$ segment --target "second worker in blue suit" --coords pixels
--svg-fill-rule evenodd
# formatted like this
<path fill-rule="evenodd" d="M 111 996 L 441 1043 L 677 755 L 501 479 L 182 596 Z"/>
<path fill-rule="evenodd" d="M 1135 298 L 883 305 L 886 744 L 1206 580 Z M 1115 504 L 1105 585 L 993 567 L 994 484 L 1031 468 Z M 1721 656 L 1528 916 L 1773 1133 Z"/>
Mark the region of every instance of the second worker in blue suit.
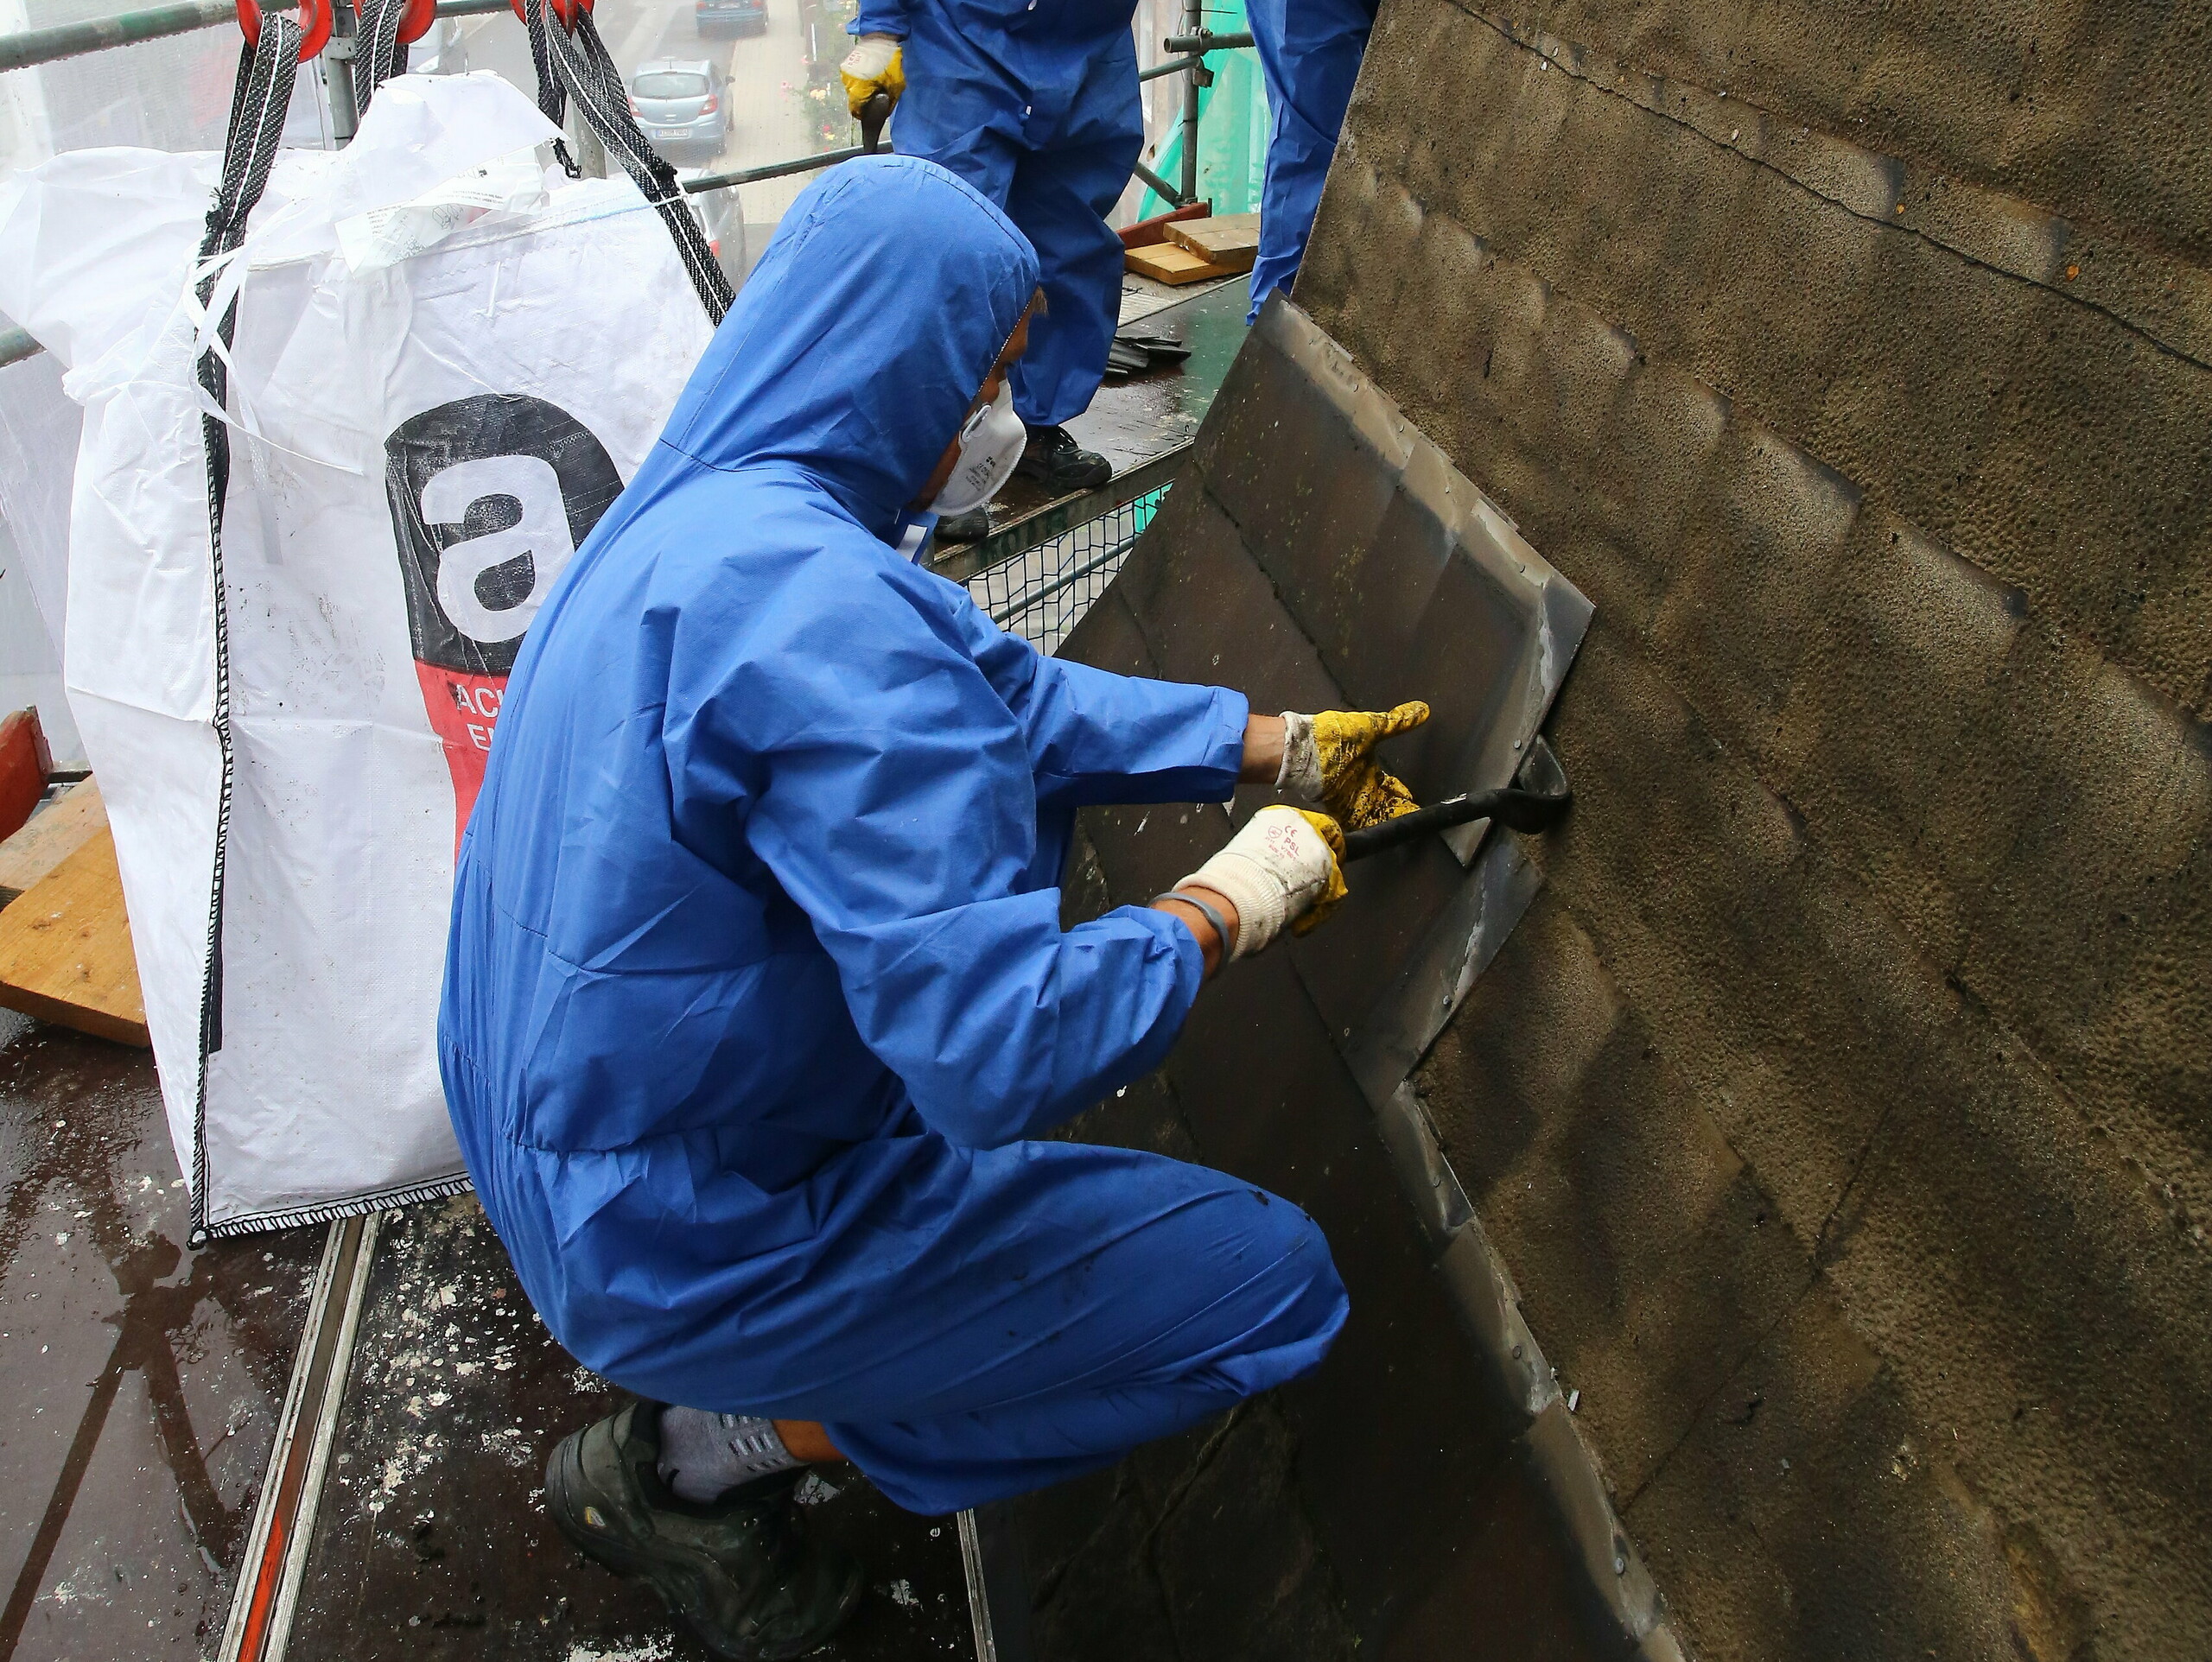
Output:
<path fill-rule="evenodd" d="M 1101 384 L 1118 319 L 1124 248 L 1106 218 L 1128 182 L 1143 143 L 1143 124 L 1132 28 L 1135 0 L 864 0 L 850 30 L 861 38 L 845 64 L 844 80 L 855 111 L 879 90 L 898 100 L 893 139 L 898 151 L 933 160 L 969 181 L 1004 211 L 1037 251 L 1046 308 L 1033 323 L 1028 351 L 1011 375 L 1014 406 L 1030 435 L 1020 470 L 1054 495 L 1105 484 L 1111 469 L 1103 456 L 1081 449 L 1063 425 L 1086 409 Z M 940 530 L 957 540 L 981 530 L 965 523 Z"/>
<path fill-rule="evenodd" d="M 1248 15 L 1273 115 L 1263 188 L 1259 248 L 1249 285 L 1252 320 L 1271 291 L 1290 289 L 1300 267 L 1376 14 L 1377 0 L 1249 0 Z"/>

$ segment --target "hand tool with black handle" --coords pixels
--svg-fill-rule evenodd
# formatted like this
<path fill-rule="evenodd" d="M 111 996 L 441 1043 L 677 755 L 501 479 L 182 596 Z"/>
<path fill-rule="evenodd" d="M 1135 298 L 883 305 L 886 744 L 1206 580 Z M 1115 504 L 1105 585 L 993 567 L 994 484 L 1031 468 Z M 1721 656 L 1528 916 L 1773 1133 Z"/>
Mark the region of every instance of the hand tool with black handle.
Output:
<path fill-rule="evenodd" d="M 870 155 L 877 154 L 882 131 L 892 113 L 893 101 L 888 93 L 880 91 L 872 95 L 861 110 L 858 117 L 861 130 L 863 153 Z"/>
<path fill-rule="evenodd" d="M 1541 783 L 1545 788 L 1534 790 L 1516 786 L 1461 795 L 1345 834 L 1344 860 L 1357 860 L 1436 832 L 1487 818 L 1522 833 L 1539 833 L 1552 829 L 1561 821 L 1573 801 L 1573 793 L 1555 760 L 1540 738 L 1538 751 L 1519 777 L 1532 783 Z"/>

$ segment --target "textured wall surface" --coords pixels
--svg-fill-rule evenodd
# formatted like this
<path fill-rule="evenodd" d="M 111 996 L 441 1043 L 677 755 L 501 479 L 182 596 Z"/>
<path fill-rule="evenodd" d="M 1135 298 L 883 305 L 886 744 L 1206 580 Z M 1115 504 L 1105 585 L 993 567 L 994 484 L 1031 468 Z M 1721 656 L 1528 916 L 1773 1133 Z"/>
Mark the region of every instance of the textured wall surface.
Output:
<path fill-rule="evenodd" d="M 1426 1104 L 1548 1359 L 1582 1395 L 1578 1423 L 1691 1651 L 1702 1658 L 2203 1659 L 2212 1649 L 2212 54 L 2207 5 L 1695 3 L 1569 0 L 1494 13 L 1444 0 L 1387 0 L 1296 297 L 1598 608 L 1550 731 L 1580 802 L 1567 829 L 1537 849 L 1548 886 L 1417 1075 Z"/>

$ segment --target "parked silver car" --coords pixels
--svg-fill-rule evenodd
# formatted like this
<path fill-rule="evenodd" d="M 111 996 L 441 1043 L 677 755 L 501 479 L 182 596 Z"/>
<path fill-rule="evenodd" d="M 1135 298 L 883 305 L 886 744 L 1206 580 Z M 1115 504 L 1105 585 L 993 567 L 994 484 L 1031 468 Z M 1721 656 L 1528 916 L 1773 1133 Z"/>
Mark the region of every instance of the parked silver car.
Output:
<path fill-rule="evenodd" d="M 632 77 L 628 86 L 632 109 L 648 139 L 665 155 L 709 158 L 720 153 L 728 136 L 729 117 L 726 101 L 727 88 L 721 70 L 710 61 L 664 59 L 642 63 Z"/>

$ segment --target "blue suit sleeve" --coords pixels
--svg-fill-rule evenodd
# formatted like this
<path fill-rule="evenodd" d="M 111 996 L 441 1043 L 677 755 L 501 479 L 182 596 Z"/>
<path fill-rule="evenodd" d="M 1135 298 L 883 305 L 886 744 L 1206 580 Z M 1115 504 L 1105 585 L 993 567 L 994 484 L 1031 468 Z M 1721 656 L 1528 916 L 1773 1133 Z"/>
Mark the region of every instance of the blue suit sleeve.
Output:
<path fill-rule="evenodd" d="M 862 0 L 856 17 L 848 26 L 847 32 L 855 38 L 869 34 L 882 34 L 894 36 L 903 41 L 910 34 L 905 0 Z"/>
<path fill-rule="evenodd" d="M 946 584 L 953 617 L 980 669 L 1023 727 L 1039 803 L 1047 806 L 1227 801 L 1233 796 L 1241 767 L 1249 704 L 1244 695 L 1226 688 L 1127 676 L 1040 654 L 1027 643 L 999 629 L 956 585 Z"/>
<path fill-rule="evenodd" d="M 1202 980 L 1202 959 L 1192 932 L 1169 915 L 1132 906 L 1063 932 L 1058 891 L 1024 885 L 1037 845 L 1039 807 L 1024 726 L 969 653 L 953 621 L 924 596 L 874 574 L 845 584 L 835 610 L 800 609 L 767 640 L 697 644 L 703 672 L 694 688 L 672 687 L 665 727 L 677 819 L 741 813 L 745 843 L 809 917 L 832 961 L 861 1039 L 903 1080 L 925 1121 L 961 1146 L 991 1147 L 1039 1133 L 1158 1065 L 1179 1032 Z"/>

